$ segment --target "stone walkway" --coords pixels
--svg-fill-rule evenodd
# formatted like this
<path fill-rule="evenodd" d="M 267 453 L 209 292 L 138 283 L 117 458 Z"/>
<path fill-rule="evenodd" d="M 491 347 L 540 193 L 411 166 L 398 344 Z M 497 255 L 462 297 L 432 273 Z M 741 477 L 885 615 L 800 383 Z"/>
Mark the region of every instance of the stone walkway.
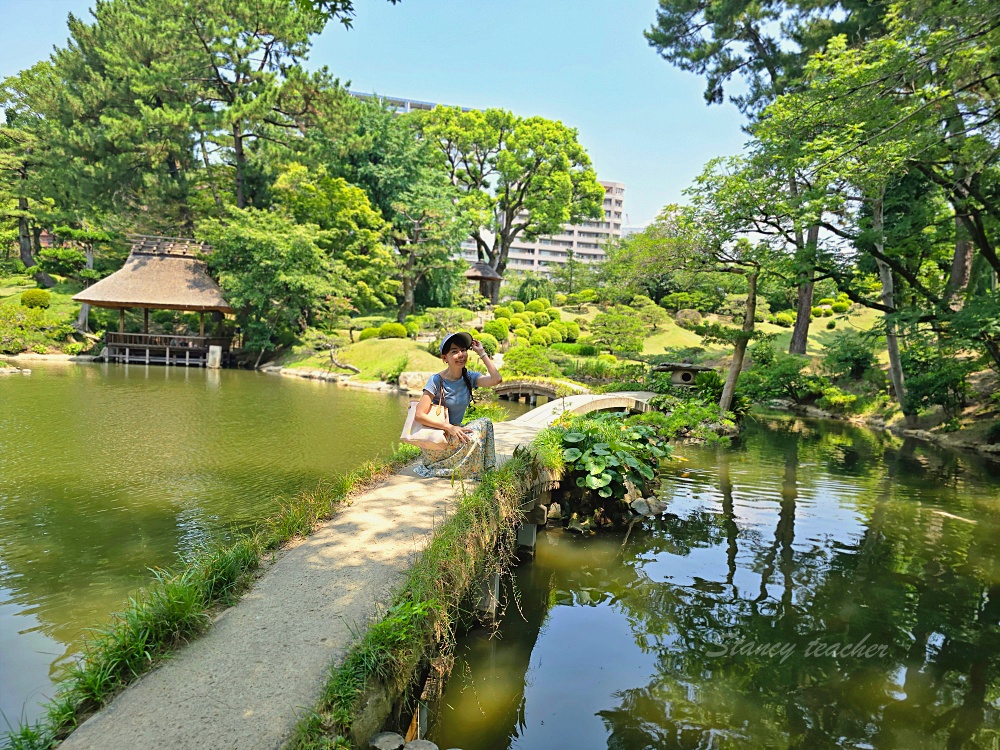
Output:
<path fill-rule="evenodd" d="M 446 520 L 459 497 L 460 487 L 447 480 L 427 480 L 406 469 L 361 496 L 301 543 L 283 553 L 238 604 L 222 613 L 208 631 L 120 694 L 109 706 L 85 722 L 60 746 L 66 750 L 224 749 L 243 750 L 279 748 L 292 733 L 299 717 L 316 703 L 329 673 L 329 664 L 341 661 L 356 636 L 379 612 L 432 535 L 435 527 Z M 651 393 L 568 397 L 535 409 L 514 421 L 495 425 L 498 456 L 509 456 L 517 446 L 528 442 L 564 410 L 584 412 L 600 408 L 634 407 Z"/>

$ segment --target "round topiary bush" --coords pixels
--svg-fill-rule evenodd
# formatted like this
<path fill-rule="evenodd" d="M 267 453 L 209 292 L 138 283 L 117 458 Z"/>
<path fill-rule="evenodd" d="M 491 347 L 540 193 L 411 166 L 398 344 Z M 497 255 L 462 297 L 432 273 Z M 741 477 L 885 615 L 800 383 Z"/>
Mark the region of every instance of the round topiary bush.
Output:
<path fill-rule="evenodd" d="M 842 301 L 836 301 L 831 306 L 832 311 L 839 314 L 846 313 L 850 308 L 850 303 Z"/>
<path fill-rule="evenodd" d="M 491 357 L 495 355 L 499 348 L 499 342 L 494 336 L 485 332 L 477 335 L 478 340 L 481 342 L 486 353 Z"/>
<path fill-rule="evenodd" d="M 420 328 L 419 324 L 415 321 L 407 321 L 404 325 L 406 331 L 407 337 L 412 337 L 416 336 L 419 332 Z"/>
<path fill-rule="evenodd" d="M 49 308 L 51 303 L 51 296 L 48 291 L 41 289 L 30 289 L 21 293 L 20 300 L 20 305 L 31 308 Z"/>
<path fill-rule="evenodd" d="M 561 320 L 561 312 L 559 309 L 550 307 L 545 310 L 545 314 L 550 318 L 550 321 L 556 321 Z"/>
<path fill-rule="evenodd" d="M 696 310 L 688 308 L 680 310 L 675 314 L 675 319 L 679 327 L 688 329 L 692 329 L 702 324 L 703 319 L 701 313 Z"/>
<path fill-rule="evenodd" d="M 380 339 L 399 338 L 406 338 L 407 334 L 406 328 L 403 324 L 397 323 L 384 323 L 378 330 L 378 336 Z"/>
<path fill-rule="evenodd" d="M 502 319 L 500 318 L 510 319 L 512 315 L 512 311 L 511 308 L 504 306 L 496 306 L 493 311 L 495 319 Z"/>
<path fill-rule="evenodd" d="M 564 294 L 558 293 L 555 296 L 555 305 L 564 305 L 567 303 L 568 295 Z"/>
<path fill-rule="evenodd" d="M 562 343 L 564 339 L 562 334 L 557 328 L 550 324 L 551 325 L 546 326 L 543 330 L 549 334 L 552 343 Z"/>
<path fill-rule="evenodd" d="M 509 334 L 509 328 L 508 321 L 504 317 L 486 322 L 483 326 L 483 332 L 490 335 L 499 341 L 506 340 Z"/>
<path fill-rule="evenodd" d="M 827 309 L 823 309 L 822 313 L 823 317 L 832 317 L 833 313 L 832 309 L 826 308 Z"/>
<path fill-rule="evenodd" d="M 567 331 L 565 338 L 566 341 L 575 342 L 579 339 L 581 331 L 579 325 L 575 322 L 570 321 L 565 324 Z"/>
<path fill-rule="evenodd" d="M 379 337 L 380 329 L 378 328 L 372 327 L 370 328 L 364 328 L 359 335 L 359 341 L 364 341 L 370 339 Z"/>
<path fill-rule="evenodd" d="M 554 320 L 549 323 L 549 327 L 558 330 L 564 342 L 568 333 L 568 328 L 567 324 L 559 320 Z"/>
<path fill-rule="evenodd" d="M 530 345 L 530 338 L 528 337 L 518 335 L 515 340 L 514 346 L 524 346 L 526 347 Z"/>
<path fill-rule="evenodd" d="M 540 300 L 533 300 L 526 305 L 525 308 L 526 311 L 536 313 L 540 312 L 546 308 Z"/>
<path fill-rule="evenodd" d="M 530 346 L 536 346 L 547 347 L 549 343 L 548 339 L 540 332 L 537 331 L 530 336 L 529 341 Z"/>
<path fill-rule="evenodd" d="M 535 313 L 534 319 L 534 323 L 537 327 L 541 328 L 547 326 L 551 322 L 551 318 L 548 314 L 543 312 Z"/>
<path fill-rule="evenodd" d="M 826 297 L 821 299 L 816 303 L 820 306 L 831 305 L 836 301 L 832 298 Z"/>
<path fill-rule="evenodd" d="M 607 353 L 601 354 L 597 357 L 597 361 L 609 365 L 614 365 L 618 363 L 618 359 L 614 355 Z"/>
<path fill-rule="evenodd" d="M 823 313 L 823 308 L 818 306 L 815 306 L 811 308 L 811 314 L 814 316 L 821 316 Z"/>
<path fill-rule="evenodd" d="M 515 300 L 510 303 L 510 307 L 514 313 L 521 313 L 525 311 L 525 304 L 519 300 Z"/>
<path fill-rule="evenodd" d="M 790 327 L 794 325 L 794 318 L 792 314 L 787 312 L 780 312 L 774 315 L 774 324 L 783 327 Z"/>
<path fill-rule="evenodd" d="M 834 320 L 829 320 L 826 324 L 826 329 L 831 330 L 835 329 L 836 325 L 836 321 Z"/>
<path fill-rule="evenodd" d="M 547 310 L 552 305 L 549 299 L 545 297 L 541 297 L 536 300 L 543 305 L 543 310 Z"/>
<path fill-rule="evenodd" d="M 516 336 L 526 338 L 530 338 L 533 332 L 533 328 L 525 326 L 519 326 L 513 330 Z"/>

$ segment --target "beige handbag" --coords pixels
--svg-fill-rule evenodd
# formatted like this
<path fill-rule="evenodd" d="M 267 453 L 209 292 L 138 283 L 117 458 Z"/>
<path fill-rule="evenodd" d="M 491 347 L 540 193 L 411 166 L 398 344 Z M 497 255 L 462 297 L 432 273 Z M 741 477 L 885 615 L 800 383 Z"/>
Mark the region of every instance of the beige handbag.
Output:
<path fill-rule="evenodd" d="M 420 401 L 410 401 L 408 412 L 400 438 L 401 441 L 428 450 L 440 450 L 448 446 L 448 439 L 445 430 L 427 427 L 416 421 L 416 411 Z M 450 422 L 447 408 L 444 403 L 444 395 L 443 386 L 439 389 L 440 403 L 432 403 L 427 415 L 445 422 Z"/>

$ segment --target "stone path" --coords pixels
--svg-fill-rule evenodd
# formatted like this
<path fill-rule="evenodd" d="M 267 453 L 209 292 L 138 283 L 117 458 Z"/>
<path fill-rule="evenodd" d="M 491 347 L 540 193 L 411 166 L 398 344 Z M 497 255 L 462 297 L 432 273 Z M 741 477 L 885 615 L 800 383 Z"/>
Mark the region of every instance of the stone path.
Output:
<path fill-rule="evenodd" d="M 447 480 L 427 480 L 406 469 L 360 497 L 307 539 L 281 555 L 238 604 L 222 613 L 207 632 L 124 691 L 109 706 L 85 722 L 60 746 L 66 750 L 224 749 L 243 750 L 278 748 L 291 734 L 299 717 L 317 702 L 331 663 L 340 661 L 358 633 L 379 612 L 440 523 L 444 522 L 454 507 L 461 488 Z M 569 397 L 544 405 L 511 422 L 496 425 L 497 456 L 508 456 L 563 412 L 635 406 L 650 394 L 635 393 Z"/>

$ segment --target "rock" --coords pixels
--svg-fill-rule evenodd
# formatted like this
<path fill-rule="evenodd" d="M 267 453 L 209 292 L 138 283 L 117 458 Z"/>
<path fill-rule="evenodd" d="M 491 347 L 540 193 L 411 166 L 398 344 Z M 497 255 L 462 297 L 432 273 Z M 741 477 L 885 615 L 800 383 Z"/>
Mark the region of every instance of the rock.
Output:
<path fill-rule="evenodd" d="M 575 531 L 579 533 L 585 533 L 586 530 L 580 522 L 577 514 L 573 513 L 570 517 L 569 522 L 567 528 L 572 531 Z"/>
<path fill-rule="evenodd" d="M 526 515 L 526 522 L 539 525 L 544 525 L 547 521 L 547 508 L 543 505 L 538 505 L 530 510 Z"/>
<path fill-rule="evenodd" d="M 646 502 L 649 508 L 651 515 L 657 516 L 662 514 L 667 509 L 667 502 L 653 496 L 646 498 Z"/>
<path fill-rule="evenodd" d="M 630 505 L 631 509 L 637 514 L 641 516 L 647 516 L 651 515 L 649 506 L 645 499 L 640 498 L 631 502 Z"/>
<path fill-rule="evenodd" d="M 438 746 L 434 743 L 427 740 L 417 739 L 418 740 L 413 740 L 405 744 L 405 750 L 439 750 Z"/>
<path fill-rule="evenodd" d="M 417 394 L 421 393 L 424 386 L 434 373 L 428 372 L 404 372 L 400 374 L 398 382 L 399 387 L 413 394 Z"/>
<path fill-rule="evenodd" d="M 393 732 L 381 732 L 370 738 L 368 746 L 369 750 L 402 750 L 406 744 L 403 736 Z"/>
<path fill-rule="evenodd" d="M 560 504 L 556 502 L 552 502 L 548 507 L 547 516 L 548 520 L 562 520 L 562 512 Z"/>

